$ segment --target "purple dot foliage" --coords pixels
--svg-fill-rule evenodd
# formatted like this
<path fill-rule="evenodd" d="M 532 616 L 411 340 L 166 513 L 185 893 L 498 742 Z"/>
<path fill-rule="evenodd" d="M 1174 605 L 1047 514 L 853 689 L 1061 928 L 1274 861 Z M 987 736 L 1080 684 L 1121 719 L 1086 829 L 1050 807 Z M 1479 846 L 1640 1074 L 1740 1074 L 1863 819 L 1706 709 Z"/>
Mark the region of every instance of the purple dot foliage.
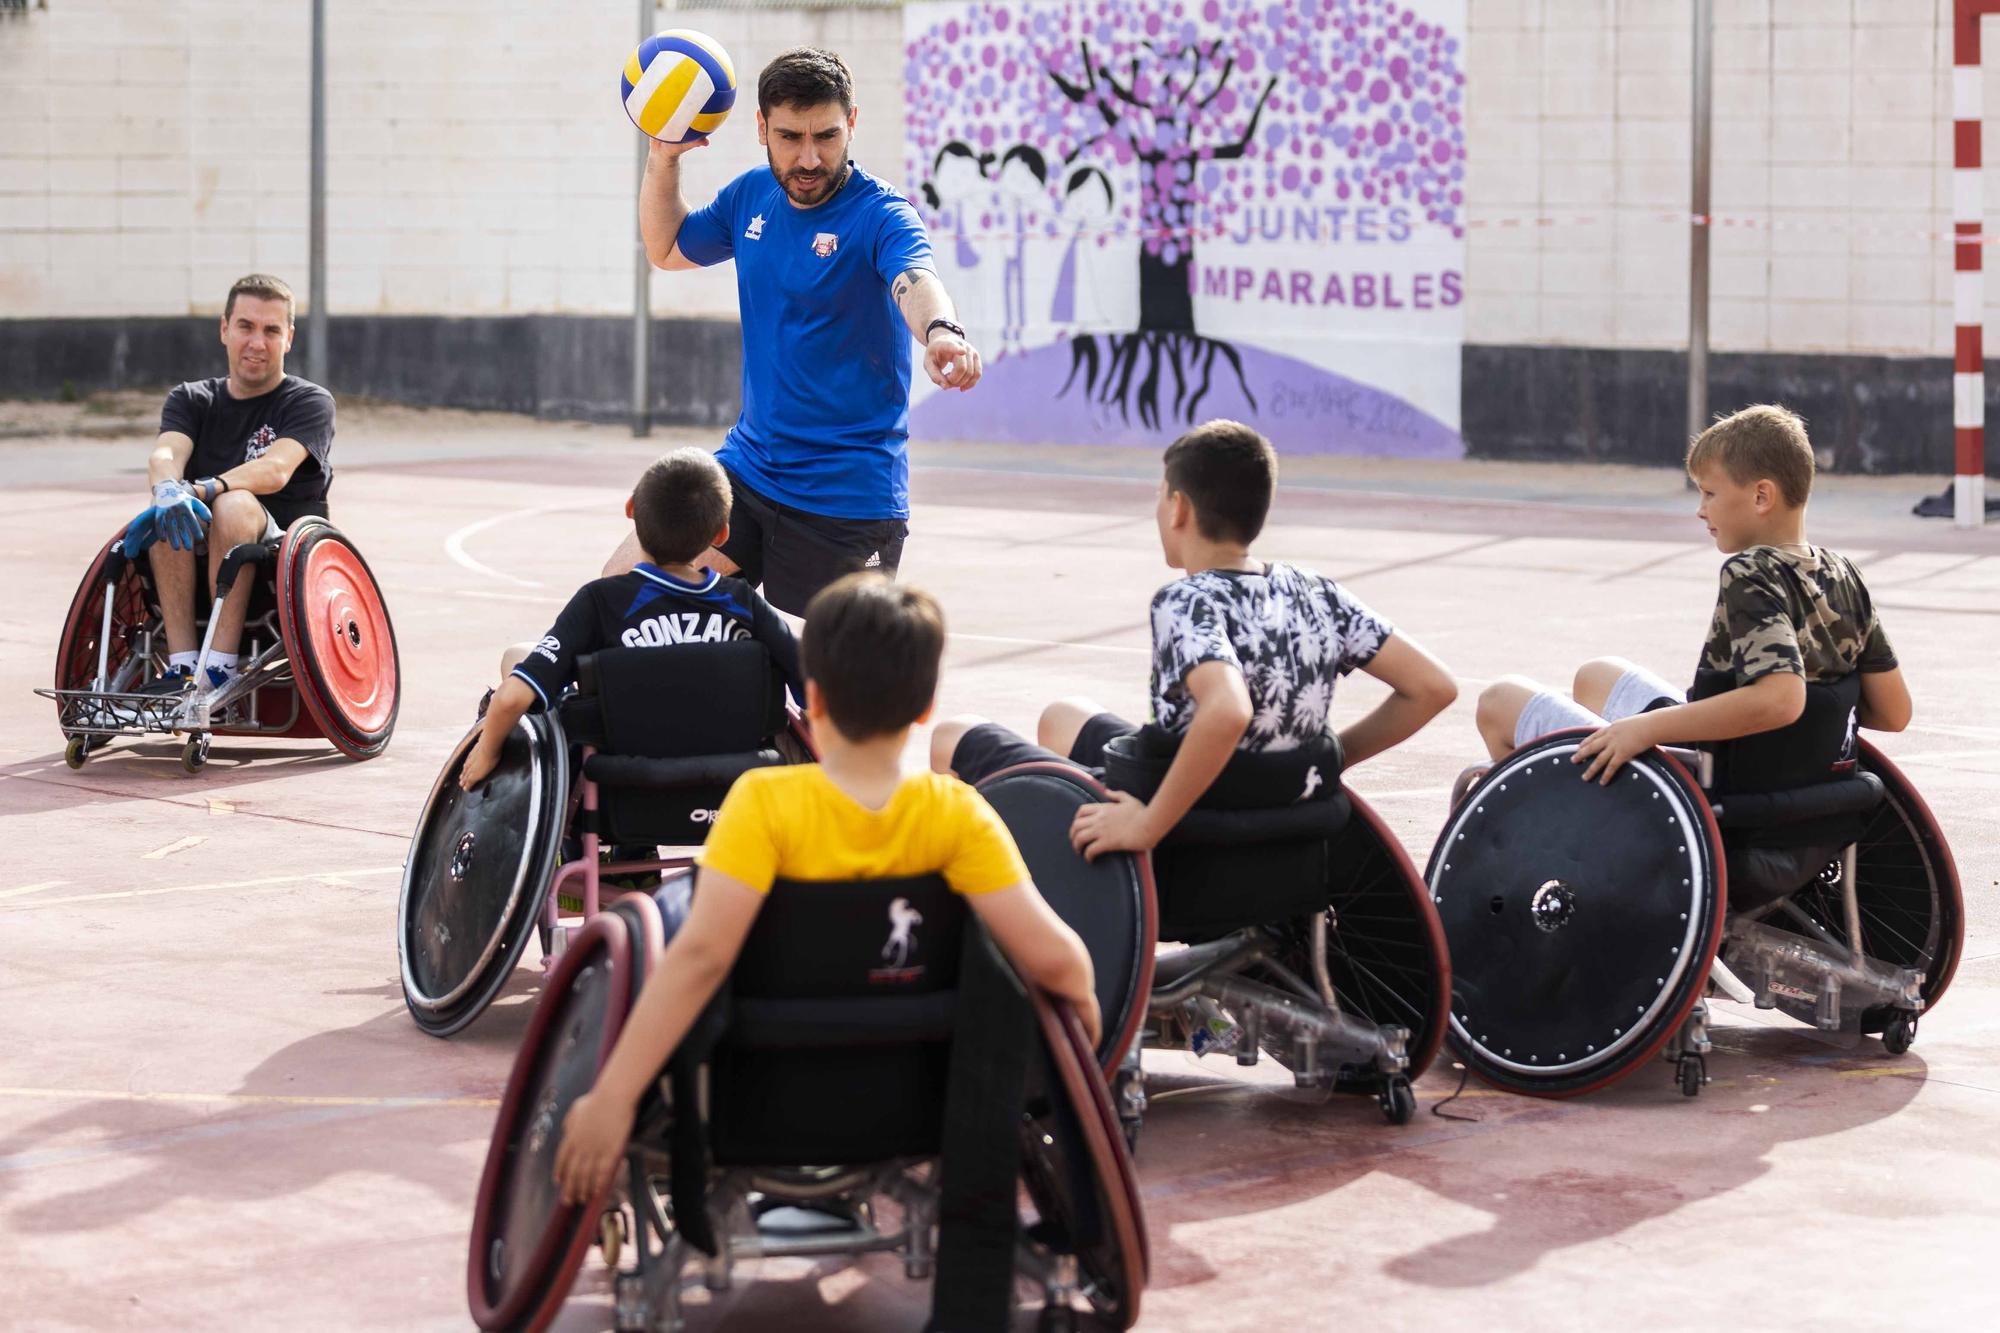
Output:
<path fill-rule="evenodd" d="M 940 151 L 956 142 L 986 156 L 981 172 L 997 177 L 997 158 L 1015 143 L 1041 152 L 1048 174 L 1044 193 L 1015 203 L 1018 225 L 1046 230 L 1064 198 L 1065 180 L 1081 166 L 1095 166 L 1125 187 L 1113 210 L 1114 229 L 1138 231 L 1148 252 L 1171 264 L 1204 237 L 1224 236 L 1245 204 L 1405 206 L 1415 219 L 1464 234 L 1464 81 L 1459 40 L 1393 0 L 976 0 L 906 42 L 906 161 L 912 182 L 929 182 Z"/>

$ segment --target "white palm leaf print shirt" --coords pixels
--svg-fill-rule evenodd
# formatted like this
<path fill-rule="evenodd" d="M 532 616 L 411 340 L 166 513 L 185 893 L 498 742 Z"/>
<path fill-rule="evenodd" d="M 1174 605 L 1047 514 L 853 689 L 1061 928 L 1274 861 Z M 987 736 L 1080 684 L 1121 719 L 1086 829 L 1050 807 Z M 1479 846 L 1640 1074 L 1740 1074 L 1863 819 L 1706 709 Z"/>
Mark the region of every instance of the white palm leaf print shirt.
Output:
<path fill-rule="evenodd" d="M 1190 671 L 1207 661 L 1224 661 L 1240 670 L 1252 699 L 1253 718 L 1239 748 L 1246 751 L 1280 751 L 1294 748 L 1324 731 L 1337 678 L 1371 661 L 1394 628 L 1330 579 L 1280 563 L 1268 563 L 1262 574 L 1213 569 L 1168 583 L 1155 594 L 1151 608 L 1153 659 L 1150 695 L 1155 723 L 1171 732 L 1184 734 L 1194 714 L 1194 700 L 1184 684 Z"/>

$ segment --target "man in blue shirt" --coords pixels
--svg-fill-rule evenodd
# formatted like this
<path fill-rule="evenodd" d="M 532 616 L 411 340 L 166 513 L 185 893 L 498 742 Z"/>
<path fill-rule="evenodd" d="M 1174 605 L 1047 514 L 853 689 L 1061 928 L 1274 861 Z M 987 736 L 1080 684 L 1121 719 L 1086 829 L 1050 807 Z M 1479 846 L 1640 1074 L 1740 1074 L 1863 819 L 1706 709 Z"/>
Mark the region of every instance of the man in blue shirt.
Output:
<path fill-rule="evenodd" d="M 717 456 L 729 473 L 734 495 L 728 540 L 698 563 L 761 585 L 770 603 L 798 615 L 818 590 L 849 572 L 872 567 L 893 575 L 908 531 L 907 427 L 912 335 L 923 345 L 924 370 L 941 389 L 970 390 L 983 370 L 935 271 L 928 235 L 916 211 L 892 186 L 855 165 L 847 156 L 856 120 L 850 71 L 837 54 L 800 47 L 777 56 L 759 77 L 757 128 L 769 165 L 739 175 L 702 209 L 690 210 L 680 192 L 680 155 L 707 142 L 652 143 L 640 194 L 641 228 L 652 263 L 669 272 L 736 260 L 742 331 L 742 411 Z M 631 567 L 638 553 L 630 537 L 605 568 L 608 575 Z"/>

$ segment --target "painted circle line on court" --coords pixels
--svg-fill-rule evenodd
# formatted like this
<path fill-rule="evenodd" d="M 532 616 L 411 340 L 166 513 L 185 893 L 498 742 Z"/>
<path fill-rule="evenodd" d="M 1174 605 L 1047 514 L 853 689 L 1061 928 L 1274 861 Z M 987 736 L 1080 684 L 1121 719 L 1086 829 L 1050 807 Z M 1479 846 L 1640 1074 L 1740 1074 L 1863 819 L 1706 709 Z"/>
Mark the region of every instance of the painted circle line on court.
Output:
<path fill-rule="evenodd" d="M 539 581 L 520 578 L 493 568 L 471 557 L 465 550 L 465 543 L 472 537 L 490 528 L 523 519 L 536 517 L 546 514 L 599 508 L 606 504 L 605 499 L 596 498 L 589 500 L 575 500 L 503 512 L 460 527 L 445 538 L 444 549 L 449 558 L 462 567 L 484 576 L 525 588 L 537 588 L 543 586 Z"/>

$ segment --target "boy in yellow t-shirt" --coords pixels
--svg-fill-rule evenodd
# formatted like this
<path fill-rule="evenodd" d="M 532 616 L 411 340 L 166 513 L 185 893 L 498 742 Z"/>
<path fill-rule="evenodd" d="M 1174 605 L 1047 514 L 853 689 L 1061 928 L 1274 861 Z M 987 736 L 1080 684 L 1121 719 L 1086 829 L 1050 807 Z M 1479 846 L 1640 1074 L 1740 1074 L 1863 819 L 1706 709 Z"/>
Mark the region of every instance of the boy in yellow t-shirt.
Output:
<path fill-rule="evenodd" d="M 695 893 L 676 931 L 679 910 L 668 910 L 671 939 L 592 1091 L 572 1105 L 554 1171 L 565 1201 L 582 1204 L 607 1185 L 622 1156 L 640 1097 L 730 971 L 774 881 L 835 881 L 940 874 L 969 905 L 1025 979 L 1074 1004 L 1094 1045 L 1101 1025 L 1090 958 L 1079 938 L 1040 897 L 1004 823 L 979 794 L 951 775 L 903 770 L 902 756 L 910 728 L 930 716 L 945 636 L 941 610 L 929 594 L 866 572 L 842 578 L 812 598 L 800 647 L 808 716 L 823 753 L 820 764 L 754 770 L 738 779 L 723 802 L 701 854 Z"/>

